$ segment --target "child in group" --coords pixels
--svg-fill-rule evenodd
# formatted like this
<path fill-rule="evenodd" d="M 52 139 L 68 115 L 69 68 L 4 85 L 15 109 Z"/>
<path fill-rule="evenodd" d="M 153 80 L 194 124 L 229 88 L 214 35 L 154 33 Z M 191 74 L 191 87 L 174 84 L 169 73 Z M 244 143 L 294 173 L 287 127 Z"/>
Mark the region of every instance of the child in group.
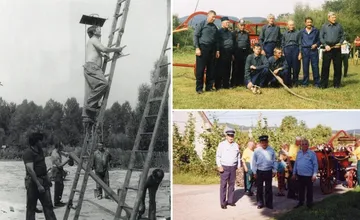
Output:
<path fill-rule="evenodd" d="M 278 188 L 278 193 L 275 195 L 280 196 L 285 196 L 284 189 L 285 191 L 285 173 L 287 165 L 286 162 L 285 163 L 287 157 L 285 152 L 281 151 L 280 150 L 279 157 L 277 165 L 277 170 Z"/>

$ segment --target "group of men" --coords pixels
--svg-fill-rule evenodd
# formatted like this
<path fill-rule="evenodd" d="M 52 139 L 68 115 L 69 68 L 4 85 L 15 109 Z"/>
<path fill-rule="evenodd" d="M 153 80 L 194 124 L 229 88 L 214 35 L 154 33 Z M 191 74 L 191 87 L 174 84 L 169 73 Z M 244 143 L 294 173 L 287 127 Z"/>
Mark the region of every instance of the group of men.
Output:
<path fill-rule="evenodd" d="M 244 172 L 244 184 L 245 194 L 249 196 L 253 195 L 251 189 L 255 179 L 257 191 L 256 196 L 258 209 L 265 207 L 273 210 L 273 203 L 272 180 L 277 173 L 277 169 L 276 154 L 273 148 L 269 144 L 267 135 L 263 135 L 259 137 L 259 143 L 257 144 L 253 141 L 248 142 L 247 147 L 241 156 L 238 144 L 234 142 L 235 131 L 231 129 L 225 132 L 227 139 L 219 143 L 216 154 L 216 162 L 221 179 L 220 184 L 220 205 L 223 210 L 230 206 L 236 206 L 234 195 L 236 172 L 243 164 Z M 288 167 L 291 171 L 288 184 L 288 198 L 297 199 L 298 203 L 295 208 L 303 206 L 305 201 L 305 189 L 306 191 L 306 205 L 311 209 L 313 201 L 313 183 L 315 182 L 318 170 L 318 165 L 315 153 L 309 149 L 309 142 L 307 139 L 298 137 L 295 144 L 290 146 L 290 150 L 285 154 L 289 156 L 291 163 Z M 265 194 L 264 191 L 264 182 L 265 184 Z"/>
<path fill-rule="evenodd" d="M 320 88 L 327 88 L 329 85 L 329 72 L 331 60 L 333 61 L 334 71 L 334 81 L 333 86 L 338 89 L 341 84 L 342 69 L 341 52 L 341 46 L 344 41 L 344 32 L 342 26 L 336 22 L 336 15 L 332 12 L 328 13 L 328 22 L 323 25 L 320 30 L 313 26 L 313 20 L 310 16 L 305 18 L 305 27 L 299 31 L 295 30 L 295 26 L 294 21 L 288 21 L 288 30 L 281 34 L 280 27 L 275 24 L 275 17 L 271 13 L 267 18 L 268 24 L 264 25 L 259 36 L 259 43 L 254 45 L 251 52 L 251 47 L 249 34 L 245 27 L 246 25 L 244 20 L 238 21 L 238 31 L 229 31 L 229 25 L 230 23 L 228 17 L 221 17 L 221 27 L 219 30 L 214 23 L 216 16 L 216 12 L 212 10 L 208 12 L 207 19 L 198 24 L 195 29 L 194 36 L 194 43 L 196 50 L 196 91 L 199 95 L 203 92 L 205 68 L 206 74 L 205 91 L 210 91 L 222 89 L 227 89 L 244 85 L 250 90 L 256 86 L 262 87 L 273 86 L 279 86 L 278 81 L 275 76 L 280 76 L 283 83 L 290 87 L 300 85 L 299 80 L 299 74 L 302 59 L 303 73 L 303 78 L 301 85 L 305 87 L 309 85 L 309 65 L 311 64 L 314 82 L 314 86 Z M 321 78 L 319 72 L 319 49 L 321 45 L 325 48 L 322 55 L 323 59 L 323 63 L 321 71 Z"/>

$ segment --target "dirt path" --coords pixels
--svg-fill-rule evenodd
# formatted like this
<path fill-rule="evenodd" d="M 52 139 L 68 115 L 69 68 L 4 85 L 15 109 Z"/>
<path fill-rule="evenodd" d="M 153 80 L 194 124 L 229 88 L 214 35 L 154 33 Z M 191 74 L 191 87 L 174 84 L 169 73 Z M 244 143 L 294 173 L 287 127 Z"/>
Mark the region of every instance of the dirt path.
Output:
<path fill-rule="evenodd" d="M 17 220 L 21 220 L 25 219 L 26 205 L 26 191 L 24 186 L 25 168 L 22 161 L 0 161 L 0 219 Z M 90 220 L 113 219 L 117 206 L 115 202 L 105 199 L 99 200 L 95 199 L 93 190 L 95 189 L 96 184 L 90 177 L 89 179 L 87 189 L 82 207 L 80 219 L 83 220 Z M 158 189 L 157 196 L 157 216 L 170 217 L 169 196 L 169 189 L 164 187 Z M 120 188 L 127 172 L 123 170 L 112 170 L 110 173 L 110 186 L 115 191 Z M 65 186 L 62 201 L 67 202 L 75 172 L 77 166 L 70 167 L 66 165 L 65 170 L 71 172 L 64 183 Z M 55 213 L 58 219 L 62 219 L 64 214 L 65 208 L 56 208 Z M 136 194 L 129 191 L 128 196 L 129 200 L 125 201 L 129 204 L 133 204 Z M 163 183 L 168 183 L 170 174 L 166 173 L 164 178 Z M 43 214 L 37 214 L 35 219 L 45 219 Z M 130 185 L 133 185 L 137 184 L 137 180 L 133 180 Z M 51 191 L 52 197 L 54 194 L 54 187 L 52 187 Z M 75 211 L 71 211 L 70 220 Z M 40 202 L 38 202 L 38 207 L 41 208 Z M 48 168 L 50 164 L 47 159 Z M 146 204 L 148 208 L 148 200 Z M 11 211 L 11 207 L 15 210 Z M 132 174 L 135 176 L 138 174 Z"/>
<path fill-rule="evenodd" d="M 244 191 L 243 188 L 236 188 L 235 197 L 237 202 L 235 207 L 228 206 L 225 210 L 220 208 L 219 194 L 219 185 L 173 185 L 173 204 L 173 216 L 175 220 L 220 220 L 218 219 L 227 220 L 246 220 L 269 219 L 279 213 L 291 210 L 297 203 L 296 200 L 287 199 L 286 197 L 279 197 L 275 196 L 273 201 L 274 209 L 272 210 L 265 208 L 258 210 L 256 206 L 256 196 L 251 197 L 244 195 Z M 319 181 L 317 180 L 314 187 L 314 201 L 318 201 L 328 196 L 323 195 L 319 186 Z M 340 185 L 337 185 L 334 194 L 344 193 L 348 190 Z M 277 183 L 273 180 L 273 194 L 277 193 Z"/>

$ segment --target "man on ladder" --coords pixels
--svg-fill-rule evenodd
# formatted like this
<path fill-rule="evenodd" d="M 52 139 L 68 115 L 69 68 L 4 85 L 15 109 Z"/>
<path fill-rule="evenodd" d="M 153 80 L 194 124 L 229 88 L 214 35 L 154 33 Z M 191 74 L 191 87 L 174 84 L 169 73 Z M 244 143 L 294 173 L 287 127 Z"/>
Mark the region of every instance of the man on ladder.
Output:
<path fill-rule="evenodd" d="M 102 68 L 102 53 L 118 52 L 120 53 L 124 47 L 118 47 L 112 48 L 106 47 L 102 44 L 100 40 L 101 34 L 101 27 L 93 25 L 86 30 L 90 39 L 88 41 L 86 45 L 86 53 L 85 58 L 86 62 L 84 66 L 84 74 L 86 83 L 85 94 L 84 106 L 82 115 L 84 123 L 94 123 L 98 112 L 100 108 L 99 102 L 108 89 L 108 83 L 101 68 Z"/>

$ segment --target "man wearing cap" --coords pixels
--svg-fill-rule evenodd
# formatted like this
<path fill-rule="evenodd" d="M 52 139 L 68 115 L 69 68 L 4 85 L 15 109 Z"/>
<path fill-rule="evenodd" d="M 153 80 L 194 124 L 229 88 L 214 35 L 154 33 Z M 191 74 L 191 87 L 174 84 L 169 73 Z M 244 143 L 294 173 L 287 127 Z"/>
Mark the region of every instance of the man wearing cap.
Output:
<path fill-rule="evenodd" d="M 215 61 L 215 56 L 217 59 L 220 55 L 218 41 L 217 43 L 218 35 L 218 29 L 214 23 L 216 15 L 215 11 L 212 10 L 208 12 L 207 19 L 199 23 L 196 27 L 194 33 L 194 43 L 196 50 L 195 52 L 196 56 L 196 91 L 199 95 L 203 93 L 203 83 L 205 68 L 206 68 L 206 83 L 205 91 L 211 91 L 213 90 Z"/>
<path fill-rule="evenodd" d="M 247 56 L 250 54 L 250 39 L 249 34 L 245 29 L 245 21 L 241 19 L 238 23 L 237 25 L 239 30 L 234 32 L 234 45 L 235 51 L 234 55 L 233 68 L 231 80 L 231 87 L 235 87 L 244 85 L 245 68 L 245 64 Z"/>
<path fill-rule="evenodd" d="M 222 17 L 221 20 L 222 24 L 221 22 L 222 27 L 219 29 L 218 40 L 219 44 L 220 56 L 218 59 L 216 67 L 215 80 L 215 88 L 218 90 L 222 88 L 227 89 L 229 89 L 230 85 L 229 86 L 230 81 L 231 63 L 233 58 L 234 50 L 234 41 L 232 32 L 228 29 L 229 25 L 229 21 L 228 17 Z"/>
<path fill-rule="evenodd" d="M 294 175 L 292 176 L 292 180 L 298 180 L 299 186 L 299 203 L 294 207 L 297 208 L 303 206 L 305 198 L 305 188 L 306 190 L 306 197 L 307 207 L 310 208 L 312 207 L 313 197 L 313 182 L 315 182 L 318 169 L 318 165 L 317 158 L 315 152 L 309 150 L 309 142 L 306 138 L 301 141 L 301 149 L 296 156 L 296 160 L 294 165 L 293 170 Z"/>
<path fill-rule="evenodd" d="M 109 186 L 109 174 L 110 162 L 112 158 L 110 154 L 104 147 L 102 142 L 98 142 L 98 149 L 94 152 L 93 169 L 95 170 L 95 174 Z M 102 199 L 102 190 L 101 186 L 97 183 L 97 197 L 98 199 Z M 109 200 L 109 197 L 106 192 L 105 198 Z"/>
<path fill-rule="evenodd" d="M 276 169 L 275 152 L 273 148 L 268 145 L 268 135 L 263 135 L 259 137 L 261 148 L 256 148 L 253 155 L 252 164 L 252 171 L 253 171 L 257 186 L 257 208 L 260 209 L 264 207 L 263 186 L 265 181 L 265 206 L 270 209 L 273 209 L 273 204 L 272 183 L 272 179 L 276 174 Z"/>
<path fill-rule="evenodd" d="M 282 54 L 282 49 L 277 47 L 277 48 L 274 49 L 274 55 L 268 59 L 269 65 L 269 70 L 273 72 L 274 74 L 278 76 L 283 80 L 286 85 L 289 85 L 288 76 L 288 67 L 287 62 L 285 58 Z M 269 73 L 270 82 L 271 86 L 277 86 L 278 84 L 277 79 L 271 74 L 273 73 Z"/>
<path fill-rule="evenodd" d="M 309 82 L 309 65 L 311 61 L 311 67 L 313 74 L 313 78 L 315 87 L 320 87 L 319 62 L 319 54 L 318 49 L 320 45 L 319 30 L 313 26 L 313 19 L 310 17 L 305 17 L 305 28 L 300 31 L 301 45 L 301 54 L 303 70 L 303 77 L 302 86 L 308 86 Z"/>
<path fill-rule="evenodd" d="M 323 25 L 320 31 L 320 39 L 321 43 L 326 47 L 323 53 L 323 59 L 321 75 L 321 88 L 328 88 L 329 74 L 331 60 L 333 61 L 334 73 L 333 81 L 334 83 L 334 88 L 340 88 L 341 82 L 341 45 L 344 40 L 344 33 L 343 28 L 340 24 L 336 22 L 336 16 L 334 12 L 328 12 L 328 22 Z"/>
<path fill-rule="evenodd" d="M 298 191 L 297 182 L 292 180 L 291 178 L 293 174 L 293 169 L 297 155 L 298 151 L 299 153 L 302 138 L 298 136 L 295 139 L 295 144 L 290 144 L 289 151 L 288 155 L 289 155 L 290 162 L 289 166 L 289 170 L 288 189 L 289 190 L 288 193 L 287 198 L 296 199 L 297 199 L 298 193 Z"/>
<path fill-rule="evenodd" d="M 264 54 L 268 58 L 273 55 L 273 51 L 276 46 L 280 46 L 281 42 L 281 34 L 280 29 L 279 27 L 275 25 L 275 16 L 271 14 L 269 14 L 267 18 L 268 22 L 268 24 L 264 25 L 261 31 L 259 38 L 259 42 L 263 49 L 262 52 L 263 56 Z"/>
<path fill-rule="evenodd" d="M 235 182 L 236 176 L 236 170 L 241 167 L 240 158 L 240 153 L 238 144 L 234 142 L 235 130 L 230 129 L 225 132 L 226 134 L 226 140 L 219 143 L 216 153 L 216 162 L 220 176 L 221 180 L 220 187 L 220 203 L 222 209 L 226 209 L 228 205 L 235 206 L 234 193 Z M 228 192 L 227 195 L 227 201 L 226 198 L 226 192 Z"/>
<path fill-rule="evenodd" d="M 249 141 L 247 145 L 247 147 L 244 151 L 242 155 L 242 160 L 244 171 L 244 184 L 245 194 L 249 196 L 252 196 L 253 194 L 251 191 L 251 181 L 253 173 L 252 172 L 251 167 L 251 163 L 254 152 L 255 146 L 256 146 L 254 141 Z"/>
<path fill-rule="evenodd" d="M 267 81 L 269 64 L 267 58 L 263 55 L 261 53 L 261 47 L 259 44 L 255 44 L 253 49 L 254 53 L 249 55 L 246 59 L 245 70 L 245 86 L 251 90 L 255 84 L 256 85 L 262 87 L 266 86 L 265 82 Z"/>
<path fill-rule="evenodd" d="M 300 69 L 301 52 L 301 45 L 300 32 L 295 30 L 295 26 L 294 21 L 290 20 L 288 22 L 288 30 L 283 34 L 282 39 L 282 47 L 284 51 L 284 53 L 288 66 L 288 71 L 287 78 L 285 82 L 288 86 L 293 86 L 291 85 L 297 86 L 298 84 L 298 77 Z"/>

